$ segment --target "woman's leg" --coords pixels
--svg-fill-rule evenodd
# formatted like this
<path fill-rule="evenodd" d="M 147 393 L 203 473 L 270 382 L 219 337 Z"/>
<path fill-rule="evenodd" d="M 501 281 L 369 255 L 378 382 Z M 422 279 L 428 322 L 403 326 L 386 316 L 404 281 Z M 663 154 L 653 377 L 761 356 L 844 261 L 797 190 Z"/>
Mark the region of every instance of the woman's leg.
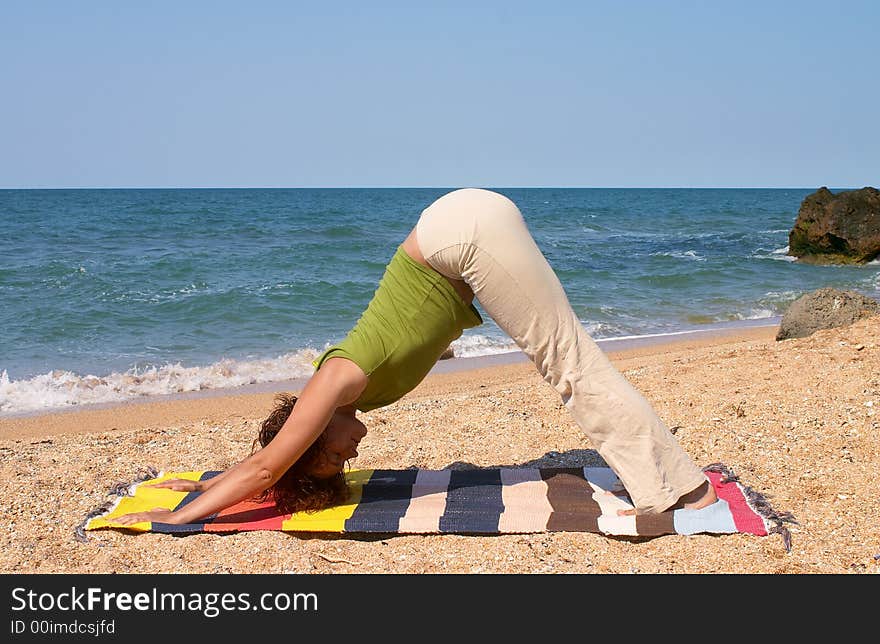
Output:
<path fill-rule="evenodd" d="M 416 227 L 419 248 L 428 263 L 440 273 L 454 280 L 465 280 L 484 309 L 533 361 L 541 375 L 559 394 L 576 421 L 621 480 L 639 512 L 663 512 L 707 480 L 647 402 L 615 368 L 585 330 L 570 305 L 561 283 L 534 241 L 517 206 L 499 193 L 478 189 L 462 189 L 443 196 L 423 211 Z"/>

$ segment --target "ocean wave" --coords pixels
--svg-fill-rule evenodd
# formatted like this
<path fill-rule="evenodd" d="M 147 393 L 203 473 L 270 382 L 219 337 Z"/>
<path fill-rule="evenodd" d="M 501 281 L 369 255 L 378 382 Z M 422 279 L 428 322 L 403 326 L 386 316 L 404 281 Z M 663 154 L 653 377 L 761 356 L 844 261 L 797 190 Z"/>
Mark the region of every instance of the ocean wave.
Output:
<path fill-rule="evenodd" d="M 484 335 L 466 335 L 452 342 L 452 346 L 455 357 L 473 357 L 506 353 L 519 350 L 517 346 L 510 338 L 506 337 L 502 338 Z"/>
<path fill-rule="evenodd" d="M 123 373 L 115 372 L 105 376 L 83 375 L 61 369 L 24 379 L 11 380 L 6 370 L 0 372 L 0 414 L 18 413 L 91 404 L 121 402 L 141 397 L 237 387 L 244 385 L 287 380 L 309 376 L 314 371 L 311 362 L 319 353 L 313 349 L 304 349 L 271 359 L 240 361 L 225 359 L 203 367 L 185 367 L 178 363 L 142 369 L 135 368 Z"/>
<path fill-rule="evenodd" d="M 758 320 L 774 318 L 780 316 L 776 310 L 771 308 L 754 307 L 744 311 L 737 311 L 730 313 L 698 314 L 689 314 L 685 317 L 688 323 L 702 326 L 719 323 L 726 323 L 738 321 Z"/>
<path fill-rule="evenodd" d="M 741 320 L 755 320 L 775 317 L 779 314 L 772 310 L 763 308 L 753 308 L 745 313 L 735 313 L 732 319 Z"/>
<path fill-rule="evenodd" d="M 749 257 L 753 259 L 768 259 L 780 261 L 793 262 L 797 261 L 796 257 L 789 255 L 789 246 L 787 245 L 780 248 L 769 250 L 762 248 L 757 248 Z"/>
<path fill-rule="evenodd" d="M 238 360 L 224 359 L 205 366 L 187 367 L 178 362 L 165 364 L 159 367 L 136 368 L 101 376 L 58 369 L 28 378 L 11 379 L 6 370 L 0 371 L 0 416 L 41 411 L 60 410 L 96 404 L 119 403 L 142 398 L 223 389 L 309 377 L 314 372 L 311 362 L 322 351 L 310 348 L 285 354 L 275 358 L 255 360 Z M 467 358 L 500 354 L 519 351 L 519 347 L 506 335 L 494 335 L 468 334 L 451 343 L 455 358 Z M 614 335 L 612 326 L 599 322 L 581 322 L 591 337 L 598 338 L 603 335 Z"/>
<path fill-rule="evenodd" d="M 506 336 L 484 335 L 475 334 L 473 335 L 465 335 L 454 341 L 452 346 L 455 358 L 468 358 L 520 351 L 520 349 L 511 338 Z M 648 337 L 652 337 L 652 333 L 636 333 L 632 335 L 622 327 L 609 323 L 596 321 L 580 320 L 581 324 L 589 336 L 596 341 L 602 341 Z"/>
<path fill-rule="evenodd" d="M 354 225 L 335 225 L 333 226 L 329 226 L 322 231 L 323 235 L 331 239 L 361 238 L 365 232 L 360 226 Z"/>
<path fill-rule="evenodd" d="M 748 320 L 779 316 L 783 314 L 793 302 L 803 294 L 801 291 L 789 290 L 781 291 L 768 291 L 761 297 L 757 301 L 746 313 L 737 313 L 736 319 Z"/>
<path fill-rule="evenodd" d="M 679 259 L 685 259 L 695 261 L 706 261 L 706 257 L 699 255 L 695 250 L 688 250 L 686 251 L 661 251 L 650 253 L 650 256 L 662 256 L 671 257 Z"/>
<path fill-rule="evenodd" d="M 171 302 L 179 302 L 189 298 L 207 295 L 214 295 L 220 291 L 209 286 L 205 281 L 194 283 L 177 288 L 162 288 L 152 292 L 140 290 L 134 290 L 126 292 L 114 292 L 110 290 L 101 291 L 97 295 L 97 300 L 101 302 L 116 303 L 147 304 L 161 304 Z"/>
<path fill-rule="evenodd" d="M 764 304 L 771 302 L 779 304 L 788 304 L 798 298 L 802 293 L 801 291 L 789 290 L 783 291 L 768 291 L 759 301 L 759 303 Z"/>

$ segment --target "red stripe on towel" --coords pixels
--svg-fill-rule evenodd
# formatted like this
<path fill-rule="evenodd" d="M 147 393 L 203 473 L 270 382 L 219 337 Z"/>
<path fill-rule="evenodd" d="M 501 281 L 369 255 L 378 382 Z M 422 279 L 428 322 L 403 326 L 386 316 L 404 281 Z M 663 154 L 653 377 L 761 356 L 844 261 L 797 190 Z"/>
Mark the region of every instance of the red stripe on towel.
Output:
<path fill-rule="evenodd" d="M 703 472 L 710 480 L 720 498 L 727 502 L 730 508 L 737 531 L 765 537 L 768 533 L 763 518 L 748 505 L 742 490 L 736 482 L 722 483 L 722 474 L 710 471 Z"/>
<path fill-rule="evenodd" d="M 280 514 L 273 501 L 256 502 L 251 500 L 245 500 L 221 511 L 210 523 L 206 523 L 203 529 L 207 532 L 228 532 L 258 530 L 281 530 L 283 520 L 289 516 Z"/>

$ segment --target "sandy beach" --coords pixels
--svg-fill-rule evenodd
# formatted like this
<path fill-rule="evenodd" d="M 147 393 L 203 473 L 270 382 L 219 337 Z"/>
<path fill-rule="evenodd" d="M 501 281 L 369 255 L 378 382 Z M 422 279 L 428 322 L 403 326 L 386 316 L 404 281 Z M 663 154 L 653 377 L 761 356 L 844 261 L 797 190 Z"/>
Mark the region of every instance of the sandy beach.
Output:
<path fill-rule="evenodd" d="M 649 400 L 699 466 L 722 461 L 746 483 L 767 496 L 775 509 L 792 512 L 800 524 L 791 527 L 792 549 L 786 552 L 779 536 L 711 535 L 622 538 L 589 533 L 552 533 L 491 536 L 435 535 L 366 537 L 255 532 L 225 535 L 201 534 L 181 538 L 157 534 L 130 534 L 113 530 L 92 531 L 86 544 L 74 540 L 74 529 L 85 514 L 106 500 L 107 490 L 117 482 L 131 480 L 139 468 L 148 464 L 162 470 L 224 469 L 246 455 L 274 396 L 274 391 L 131 403 L 101 408 L 0 419 L 0 484 L 3 490 L 0 568 L 4 573 L 576 573 L 877 573 L 880 569 L 880 510 L 875 495 L 880 467 L 880 316 L 804 338 L 775 342 L 775 327 L 746 328 L 701 339 L 670 339 L 664 343 L 608 352 L 614 363 Z M 522 361 L 432 374 L 415 390 L 392 406 L 360 415 L 369 431 L 352 466 L 375 468 L 603 464 L 559 400 L 529 362 Z"/>

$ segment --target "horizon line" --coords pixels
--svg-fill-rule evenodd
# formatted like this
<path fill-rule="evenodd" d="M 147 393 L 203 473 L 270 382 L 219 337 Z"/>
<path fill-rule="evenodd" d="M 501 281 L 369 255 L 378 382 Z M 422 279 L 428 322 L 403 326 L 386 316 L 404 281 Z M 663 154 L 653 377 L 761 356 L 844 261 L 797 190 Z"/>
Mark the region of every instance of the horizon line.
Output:
<path fill-rule="evenodd" d="M 0 190 L 341 190 L 364 189 L 453 189 L 468 187 L 489 187 L 497 189 L 549 189 L 620 190 L 627 189 L 638 190 L 667 189 L 671 190 L 690 189 L 696 190 L 779 189 L 801 190 L 810 189 L 817 190 L 823 187 L 830 189 L 860 189 L 853 186 L 832 186 L 826 184 L 814 186 L 588 186 L 566 185 L 506 185 L 479 186 L 463 185 L 459 186 L 445 185 L 395 185 L 311 186 L 153 186 L 30 186 L 8 187 L 0 186 Z"/>

